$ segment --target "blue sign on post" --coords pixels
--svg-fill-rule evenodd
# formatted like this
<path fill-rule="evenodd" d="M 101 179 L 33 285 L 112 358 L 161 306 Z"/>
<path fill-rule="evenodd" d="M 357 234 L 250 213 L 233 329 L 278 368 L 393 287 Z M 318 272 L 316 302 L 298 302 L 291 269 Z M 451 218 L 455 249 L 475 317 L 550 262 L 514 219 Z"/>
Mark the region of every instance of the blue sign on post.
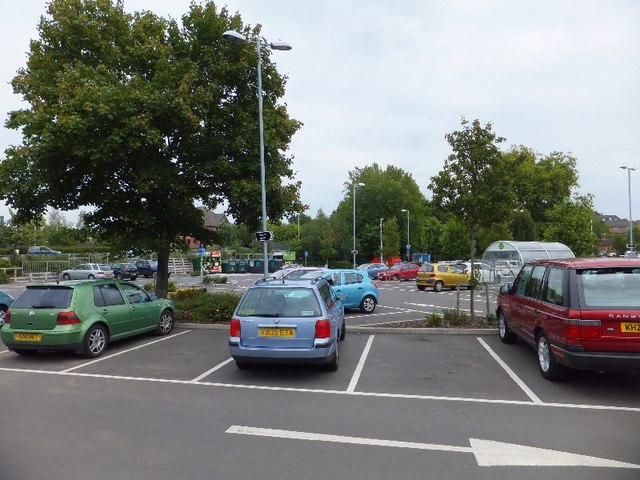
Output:
<path fill-rule="evenodd" d="M 198 254 L 203 256 L 206 251 L 204 247 L 200 246 L 198 250 Z"/>

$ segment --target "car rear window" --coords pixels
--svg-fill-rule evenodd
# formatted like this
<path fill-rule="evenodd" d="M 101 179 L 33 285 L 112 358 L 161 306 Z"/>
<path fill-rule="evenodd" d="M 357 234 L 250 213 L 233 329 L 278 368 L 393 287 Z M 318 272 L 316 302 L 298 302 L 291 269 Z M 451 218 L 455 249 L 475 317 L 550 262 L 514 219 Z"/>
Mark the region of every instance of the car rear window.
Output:
<path fill-rule="evenodd" d="M 318 300 L 312 288 L 255 288 L 247 291 L 238 309 L 239 316 L 293 317 L 319 317 L 321 312 Z"/>
<path fill-rule="evenodd" d="M 434 270 L 434 266 L 432 265 L 423 265 L 420 269 L 420 271 L 425 272 L 433 272 Z"/>
<path fill-rule="evenodd" d="M 39 286 L 37 287 L 28 287 L 16 300 L 11 307 L 12 309 L 23 308 L 33 309 L 40 308 L 55 308 L 64 309 L 69 308 L 73 293 L 73 288 Z"/>
<path fill-rule="evenodd" d="M 610 268 L 585 269 L 577 271 L 578 286 L 581 297 L 581 302 L 584 307 L 597 308 L 640 308 L 640 272 L 640 268 L 626 267 L 614 267 Z"/>

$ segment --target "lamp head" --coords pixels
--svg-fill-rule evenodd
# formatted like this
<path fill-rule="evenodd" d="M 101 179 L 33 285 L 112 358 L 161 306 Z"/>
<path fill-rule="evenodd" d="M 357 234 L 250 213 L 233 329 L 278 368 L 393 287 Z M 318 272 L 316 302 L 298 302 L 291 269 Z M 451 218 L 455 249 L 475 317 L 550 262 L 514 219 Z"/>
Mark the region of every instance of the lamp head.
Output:
<path fill-rule="evenodd" d="M 287 51 L 292 49 L 292 46 L 286 43 L 287 42 L 285 42 L 279 41 L 270 43 L 270 47 L 274 50 L 278 50 Z"/>
<path fill-rule="evenodd" d="M 247 41 L 246 37 L 241 34 L 238 32 L 231 30 L 230 30 L 223 33 L 223 38 L 235 42 L 239 42 L 239 43 Z"/>

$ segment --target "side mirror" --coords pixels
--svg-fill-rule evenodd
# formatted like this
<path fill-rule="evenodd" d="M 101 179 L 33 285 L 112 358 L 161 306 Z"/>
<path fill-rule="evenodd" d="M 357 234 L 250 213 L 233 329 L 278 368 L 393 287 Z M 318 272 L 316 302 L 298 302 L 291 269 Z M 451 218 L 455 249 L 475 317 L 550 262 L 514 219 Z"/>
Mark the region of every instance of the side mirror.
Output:
<path fill-rule="evenodd" d="M 511 293 L 512 288 L 512 284 L 504 284 L 500 286 L 500 293 Z"/>

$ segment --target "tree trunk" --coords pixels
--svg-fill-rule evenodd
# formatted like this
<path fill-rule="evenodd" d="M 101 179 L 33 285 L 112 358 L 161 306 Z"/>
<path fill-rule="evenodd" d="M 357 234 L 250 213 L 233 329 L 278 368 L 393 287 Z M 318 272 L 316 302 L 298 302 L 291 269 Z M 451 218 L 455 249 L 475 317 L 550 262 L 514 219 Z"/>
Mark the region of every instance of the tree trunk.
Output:
<path fill-rule="evenodd" d="M 169 280 L 168 263 L 170 251 L 168 247 L 167 247 L 158 252 L 158 259 L 156 280 L 155 289 L 155 293 L 157 297 L 164 298 L 168 298 L 168 282 Z"/>

